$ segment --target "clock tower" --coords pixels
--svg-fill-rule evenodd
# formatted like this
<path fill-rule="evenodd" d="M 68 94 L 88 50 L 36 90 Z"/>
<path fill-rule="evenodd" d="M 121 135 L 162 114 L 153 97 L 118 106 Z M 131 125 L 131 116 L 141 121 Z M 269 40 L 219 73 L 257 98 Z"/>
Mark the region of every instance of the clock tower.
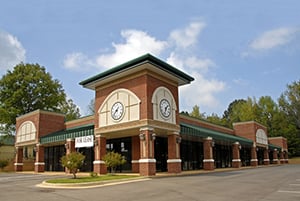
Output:
<path fill-rule="evenodd" d="M 129 150 L 131 154 L 126 160 L 130 159 L 131 171 L 139 173 L 146 176 L 155 175 L 157 166 L 157 161 L 155 156 L 160 157 L 160 151 L 155 149 L 158 145 L 154 142 L 158 140 L 166 142 L 164 149 L 168 153 L 162 153 L 165 157 L 168 173 L 177 173 L 181 172 L 180 146 L 180 128 L 178 118 L 179 114 L 178 93 L 178 87 L 189 83 L 195 79 L 172 66 L 149 54 L 142 56 L 110 69 L 95 76 L 81 82 L 80 84 L 95 91 L 95 126 L 94 130 L 95 140 L 95 147 L 94 171 L 102 174 L 106 173 L 106 167 L 102 159 L 106 152 L 108 140 L 125 139 L 130 139 L 131 146 Z"/>

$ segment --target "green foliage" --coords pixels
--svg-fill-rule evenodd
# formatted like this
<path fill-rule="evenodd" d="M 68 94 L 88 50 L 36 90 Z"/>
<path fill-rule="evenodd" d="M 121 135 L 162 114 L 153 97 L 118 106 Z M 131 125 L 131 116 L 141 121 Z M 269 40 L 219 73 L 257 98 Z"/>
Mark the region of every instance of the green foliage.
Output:
<path fill-rule="evenodd" d="M 95 178 L 93 177 L 98 177 L 98 174 L 95 172 L 90 172 L 90 177 Z"/>
<path fill-rule="evenodd" d="M 7 160 L 1 160 L 0 158 L 0 170 L 2 170 L 8 165 L 9 161 Z"/>
<path fill-rule="evenodd" d="M 69 154 L 62 157 L 61 160 L 62 166 L 66 168 L 73 174 L 73 178 L 75 179 L 76 178 L 76 174 L 78 171 L 78 170 L 83 164 L 85 157 L 85 156 L 78 152 L 73 152 Z"/>
<path fill-rule="evenodd" d="M 201 119 L 203 119 L 205 116 L 204 112 L 203 115 L 200 111 L 200 109 L 198 105 L 195 105 L 192 110 L 192 111 L 189 115 L 196 118 Z"/>
<path fill-rule="evenodd" d="M 111 168 L 112 172 L 114 173 L 117 166 L 122 165 L 126 163 L 126 161 L 122 155 L 118 153 L 115 153 L 113 150 L 112 152 L 108 152 L 103 158 L 103 162 L 104 161 L 106 166 L 109 168 Z"/>
<path fill-rule="evenodd" d="M 15 66 L 13 71 L 8 71 L 0 80 L 0 124 L 5 125 L 5 130 L 13 134 L 16 117 L 38 109 L 57 112 L 64 112 L 68 114 L 70 113 L 76 115 L 74 117 L 80 116 L 79 111 L 72 101 L 67 101 L 65 92 L 60 82 L 52 77 L 46 70 L 46 69 L 38 64 L 26 64 L 22 63 Z"/>

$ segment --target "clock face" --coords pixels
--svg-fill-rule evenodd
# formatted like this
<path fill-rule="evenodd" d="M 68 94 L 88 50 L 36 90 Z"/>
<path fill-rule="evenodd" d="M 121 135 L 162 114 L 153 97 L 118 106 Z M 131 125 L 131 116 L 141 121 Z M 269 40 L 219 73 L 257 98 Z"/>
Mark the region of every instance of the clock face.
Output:
<path fill-rule="evenodd" d="M 114 103 L 111 109 L 111 115 L 114 120 L 120 120 L 124 112 L 124 108 L 122 103 L 121 102 L 118 102 Z"/>
<path fill-rule="evenodd" d="M 165 99 L 162 99 L 160 102 L 160 111 L 163 117 L 168 118 L 171 114 L 171 107 L 169 101 Z"/>

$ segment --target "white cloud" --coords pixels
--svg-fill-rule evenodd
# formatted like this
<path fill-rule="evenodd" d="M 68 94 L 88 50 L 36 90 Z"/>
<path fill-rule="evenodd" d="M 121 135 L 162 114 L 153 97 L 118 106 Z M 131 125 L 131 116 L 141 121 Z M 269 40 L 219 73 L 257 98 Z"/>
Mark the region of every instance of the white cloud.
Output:
<path fill-rule="evenodd" d="M 22 45 L 16 37 L 6 32 L 0 30 L 0 74 L 4 73 L 6 70 L 11 69 L 16 65 L 21 62 L 25 62 L 25 57 L 26 51 Z"/>
<path fill-rule="evenodd" d="M 95 67 L 103 67 L 108 68 L 118 65 L 142 55 L 148 53 L 155 55 L 155 56 L 168 55 L 166 61 L 170 64 L 193 76 L 196 80 L 190 85 L 184 86 L 180 88 L 181 93 L 180 95 L 181 99 L 180 106 L 183 109 L 191 110 L 194 105 L 200 105 L 201 109 L 207 107 L 212 109 L 220 106 L 220 104 L 215 96 L 226 88 L 225 83 L 216 79 L 211 79 L 207 78 L 207 74 L 216 66 L 215 62 L 209 58 L 201 58 L 194 54 L 199 35 L 206 25 L 201 21 L 193 21 L 183 28 L 170 31 L 169 37 L 165 40 L 154 37 L 143 31 L 137 30 L 125 30 L 121 31 L 121 36 L 124 42 L 120 43 L 112 43 L 111 53 L 106 53 L 98 55 L 94 59 L 90 59 L 85 55 L 81 53 L 73 53 L 66 56 L 64 64 L 65 67 L 71 69 L 77 69 L 85 63 L 89 63 Z"/>
<path fill-rule="evenodd" d="M 189 108 L 191 111 L 191 108 L 195 105 L 200 105 L 201 112 L 203 107 L 207 108 L 212 109 L 218 108 L 220 105 L 220 103 L 216 97 L 216 94 L 221 92 L 225 90 L 226 88 L 226 84 L 225 82 L 214 79 L 207 79 L 202 75 L 200 73 L 194 72 L 193 71 L 192 75 L 195 79 L 195 81 L 191 84 L 180 88 L 180 100 L 184 106 L 183 107 L 182 109 L 185 110 L 185 108 Z"/>
<path fill-rule="evenodd" d="M 293 38 L 294 33 L 298 30 L 294 28 L 279 28 L 273 30 L 267 31 L 261 34 L 258 38 L 254 39 L 250 45 L 250 49 L 251 48 L 254 50 L 265 50 L 274 48 L 279 46 L 284 45 L 290 42 Z"/>
<path fill-rule="evenodd" d="M 154 37 L 151 36 L 145 32 L 137 30 L 123 30 L 120 35 L 125 39 L 125 43 L 117 44 L 113 43 L 114 52 L 110 54 L 105 54 L 98 56 L 96 63 L 100 66 L 110 67 L 121 64 L 144 54 L 149 53 L 156 55 L 159 55 L 162 51 L 166 49 L 167 45 L 167 42 L 158 40 Z"/>
<path fill-rule="evenodd" d="M 186 48 L 193 45 L 197 42 L 200 32 L 204 29 L 206 25 L 204 22 L 200 21 L 195 21 L 191 23 L 184 29 L 179 29 L 175 30 L 170 33 L 170 39 L 174 41 L 177 46 L 178 47 L 182 48 Z"/>
<path fill-rule="evenodd" d="M 84 54 L 80 52 L 73 52 L 75 53 L 67 54 L 64 59 L 63 64 L 65 68 L 77 71 L 88 70 L 96 66 L 92 59 L 90 59 Z"/>

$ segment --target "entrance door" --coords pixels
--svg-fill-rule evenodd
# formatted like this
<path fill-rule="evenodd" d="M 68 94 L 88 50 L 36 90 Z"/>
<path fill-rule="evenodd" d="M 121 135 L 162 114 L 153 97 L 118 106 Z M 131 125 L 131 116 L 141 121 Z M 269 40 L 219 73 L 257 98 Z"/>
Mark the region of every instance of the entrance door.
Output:
<path fill-rule="evenodd" d="M 81 168 L 80 167 L 80 171 L 85 172 L 92 172 L 93 170 L 94 151 L 94 148 L 92 147 L 85 147 L 83 148 L 78 148 L 77 151 L 78 152 L 84 155 L 85 157 L 84 163 L 83 164 Z"/>
<path fill-rule="evenodd" d="M 45 155 L 44 160 L 45 158 L 45 171 L 64 171 L 64 169 L 61 164 L 60 160 L 63 155 L 65 155 L 65 149 L 64 145 L 58 145 L 60 146 L 45 147 Z"/>

